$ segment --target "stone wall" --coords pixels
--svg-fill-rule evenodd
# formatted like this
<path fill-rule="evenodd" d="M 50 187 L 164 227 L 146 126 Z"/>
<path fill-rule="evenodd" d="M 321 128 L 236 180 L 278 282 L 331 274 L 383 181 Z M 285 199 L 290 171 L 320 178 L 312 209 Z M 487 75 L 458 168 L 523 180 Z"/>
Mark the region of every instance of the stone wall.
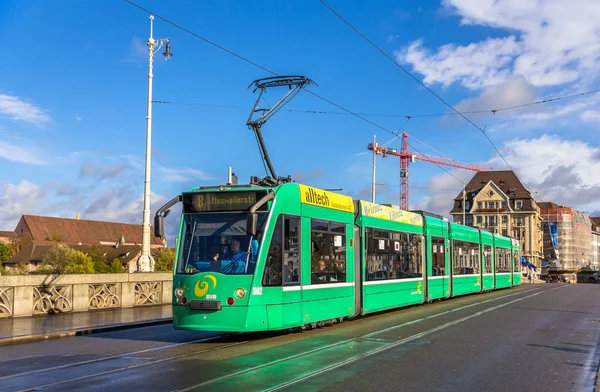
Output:
<path fill-rule="evenodd" d="M 0 317 L 13 317 L 89 311 L 114 308 L 158 305 L 171 303 L 172 295 L 172 272 L 150 272 L 144 273 L 67 275 L 42 275 L 0 276 Z"/>

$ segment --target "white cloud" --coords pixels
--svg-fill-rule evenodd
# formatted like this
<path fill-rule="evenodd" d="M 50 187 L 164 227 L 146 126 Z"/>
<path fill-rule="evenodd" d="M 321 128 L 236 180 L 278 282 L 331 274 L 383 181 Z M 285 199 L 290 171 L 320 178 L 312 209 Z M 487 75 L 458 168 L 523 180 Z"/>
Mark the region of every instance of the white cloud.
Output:
<path fill-rule="evenodd" d="M 533 0 L 525 2 L 518 0 L 501 1 L 491 0 L 444 0 L 444 7 L 461 17 L 461 24 L 496 28 L 500 33 L 509 31 L 504 38 L 490 38 L 464 46 L 446 45 L 440 47 L 434 55 L 422 46 L 422 40 L 415 41 L 397 54 L 400 61 L 412 64 L 414 69 L 425 76 L 424 82 L 430 84 L 438 82 L 447 85 L 458 81 L 467 88 L 476 88 L 497 83 L 512 74 L 521 74 L 534 86 L 554 86 L 595 77 L 598 73 L 597 61 L 600 55 L 600 2 L 593 0 L 558 1 L 554 0 Z"/>
<path fill-rule="evenodd" d="M 82 121 L 82 118 L 80 116 L 76 115 L 75 118 L 77 121 Z"/>
<path fill-rule="evenodd" d="M 498 84 L 484 88 L 478 97 L 464 100 L 455 106 L 460 111 L 471 111 L 488 110 L 518 105 L 531 102 L 536 97 L 535 89 L 524 77 L 520 76 L 512 76 L 505 81 Z"/>
<path fill-rule="evenodd" d="M 516 139 L 506 142 L 501 149 L 503 155 L 532 192 L 537 192 L 537 198 L 546 201 L 551 201 L 584 211 L 600 210 L 600 181 L 597 174 L 600 170 L 600 148 L 595 147 L 581 141 L 572 141 L 549 135 L 544 135 L 538 138 L 526 139 Z M 498 157 L 494 157 L 487 162 L 496 168 L 505 167 L 504 162 Z"/>
<path fill-rule="evenodd" d="M 582 112 L 580 116 L 581 120 L 592 121 L 596 121 L 594 122 L 600 121 L 600 111 L 596 110 L 587 110 L 583 112 Z"/>
<path fill-rule="evenodd" d="M 4 94 L 0 94 L 0 116 L 4 116 L 14 120 L 16 120 L 28 122 L 40 127 L 47 123 L 51 120 L 46 112 L 33 104 L 26 102 L 18 97 Z"/>
<path fill-rule="evenodd" d="M 446 87 L 458 80 L 463 86 L 473 89 L 502 82 L 507 78 L 511 71 L 507 69 L 515 55 L 521 52 L 514 36 L 505 38 L 491 39 L 478 43 L 472 43 L 466 46 L 457 46 L 450 43 L 439 48 L 437 54 L 431 54 L 429 50 L 422 46 L 423 40 L 417 40 L 404 49 L 396 52 L 396 56 L 400 62 L 412 64 L 414 70 L 424 75 L 424 84 L 440 83 Z"/>
<path fill-rule="evenodd" d="M 534 195 L 537 200 L 553 202 L 591 213 L 600 211 L 600 180 L 597 174 L 600 170 L 600 149 L 581 141 L 572 141 L 548 134 L 537 138 L 518 138 L 505 142 L 500 150 L 520 178 Z M 460 191 L 451 191 L 446 189 L 455 188 L 462 189 L 463 185 L 447 174 L 439 174 L 431 177 L 427 185 L 429 189 L 426 196 L 410 204 L 412 209 L 422 209 L 449 217 L 454 199 Z M 491 166 L 498 170 L 508 169 L 504 161 L 496 155 L 481 166 Z M 461 170 L 451 172 L 466 183 L 472 178 L 473 173 Z"/>
<path fill-rule="evenodd" d="M 148 48 L 145 42 L 134 36 L 130 42 L 128 56 L 122 62 L 136 63 L 141 66 L 147 60 L 148 56 Z"/>
<path fill-rule="evenodd" d="M 35 153 L 22 147 L 14 145 L 4 141 L 0 141 L 0 157 L 11 161 L 29 164 L 42 165 L 47 163 L 38 157 Z"/>
<path fill-rule="evenodd" d="M 451 170 L 450 173 L 462 181 L 461 182 L 447 173 L 442 173 L 431 176 L 426 185 L 427 190 L 427 194 L 418 200 L 410 202 L 410 208 L 414 210 L 423 210 L 441 215 L 450 218 L 449 213 L 453 206 L 453 200 L 473 175 L 473 172 L 462 170 Z"/>
<path fill-rule="evenodd" d="M 211 175 L 201 170 L 190 168 L 169 168 L 157 165 L 157 170 L 162 180 L 170 182 L 187 182 L 195 180 L 210 180 L 214 179 Z"/>
<path fill-rule="evenodd" d="M 38 186 L 23 179 L 19 184 L 15 185 L 7 183 L 0 182 L 0 227 L 3 230 L 14 230 L 22 214 L 28 214 L 35 210 L 38 206 L 43 197 L 42 193 Z"/>

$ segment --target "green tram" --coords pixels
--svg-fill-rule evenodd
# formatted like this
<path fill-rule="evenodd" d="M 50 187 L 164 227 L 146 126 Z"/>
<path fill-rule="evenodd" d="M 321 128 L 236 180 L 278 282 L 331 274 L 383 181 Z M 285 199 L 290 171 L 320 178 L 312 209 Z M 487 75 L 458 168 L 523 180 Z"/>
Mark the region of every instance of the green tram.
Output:
<path fill-rule="evenodd" d="M 295 183 L 285 183 L 274 187 L 243 185 L 196 188 L 175 198 L 158 210 L 155 219 L 155 235 L 164 236 L 163 220 L 173 205 L 182 201 L 183 207 L 173 279 L 173 316 L 175 329 L 239 332 L 314 327 L 323 323 L 426 302 L 515 286 L 521 283 L 519 241 L 482 230 L 451 223 L 439 216 L 423 212 L 410 212 L 361 200 L 356 201 L 345 195 Z"/>

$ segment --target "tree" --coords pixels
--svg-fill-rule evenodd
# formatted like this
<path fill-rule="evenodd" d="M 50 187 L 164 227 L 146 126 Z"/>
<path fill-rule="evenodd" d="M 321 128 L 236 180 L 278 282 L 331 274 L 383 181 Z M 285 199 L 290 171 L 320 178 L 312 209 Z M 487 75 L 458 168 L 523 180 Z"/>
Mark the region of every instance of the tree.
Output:
<path fill-rule="evenodd" d="M 158 271 L 169 272 L 173 271 L 173 267 L 175 258 L 175 251 L 172 249 L 163 249 L 159 254 L 156 259 L 155 266 L 155 271 L 160 272 Z"/>
<path fill-rule="evenodd" d="M 43 260 L 40 272 L 51 274 L 94 274 L 94 265 L 90 257 L 63 244 L 58 244 L 53 246 Z"/>
<path fill-rule="evenodd" d="M 5 261 L 9 259 L 13 254 L 13 245 L 2 242 L 0 242 L 0 264 Z"/>
<path fill-rule="evenodd" d="M 12 244 L 7 244 L 3 242 L 0 242 L 0 275 L 5 275 L 6 273 L 2 263 L 9 259 L 12 255 L 12 248 L 13 248 Z"/>
<path fill-rule="evenodd" d="M 91 258 L 93 265 L 94 271 L 97 273 L 109 273 L 109 265 L 106 258 L 101 252 L 99 248 L 95 246 L 93 246 L 87 249 L 87 255 Z"/>
<path fill-rule="evenodd" d="M 126 273 L 127 271 L 123 266 L 121 262 L 117 259 L 113 259 L 113 260 L 109 266 L 108 265 L 107 272 L 110 273 Z"/>

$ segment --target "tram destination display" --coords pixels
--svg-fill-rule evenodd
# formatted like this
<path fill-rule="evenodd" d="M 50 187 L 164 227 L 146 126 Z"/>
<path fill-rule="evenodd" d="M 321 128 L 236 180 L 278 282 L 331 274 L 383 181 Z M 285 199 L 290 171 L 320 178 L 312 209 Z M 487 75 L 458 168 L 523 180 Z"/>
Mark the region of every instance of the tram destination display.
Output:
<path fill-rule="evenodd" d="M 252 206 L 264 196 L 266 195 L 266 191 L 246 191 L 230 192 L 209 192 L 187 193 L 183 195 L 183 205 L 185 213 L 212 212 L 245 211 L 249 211 Z M 267 202 L 259 208 L 259 212 L 267 209 Z"/>

